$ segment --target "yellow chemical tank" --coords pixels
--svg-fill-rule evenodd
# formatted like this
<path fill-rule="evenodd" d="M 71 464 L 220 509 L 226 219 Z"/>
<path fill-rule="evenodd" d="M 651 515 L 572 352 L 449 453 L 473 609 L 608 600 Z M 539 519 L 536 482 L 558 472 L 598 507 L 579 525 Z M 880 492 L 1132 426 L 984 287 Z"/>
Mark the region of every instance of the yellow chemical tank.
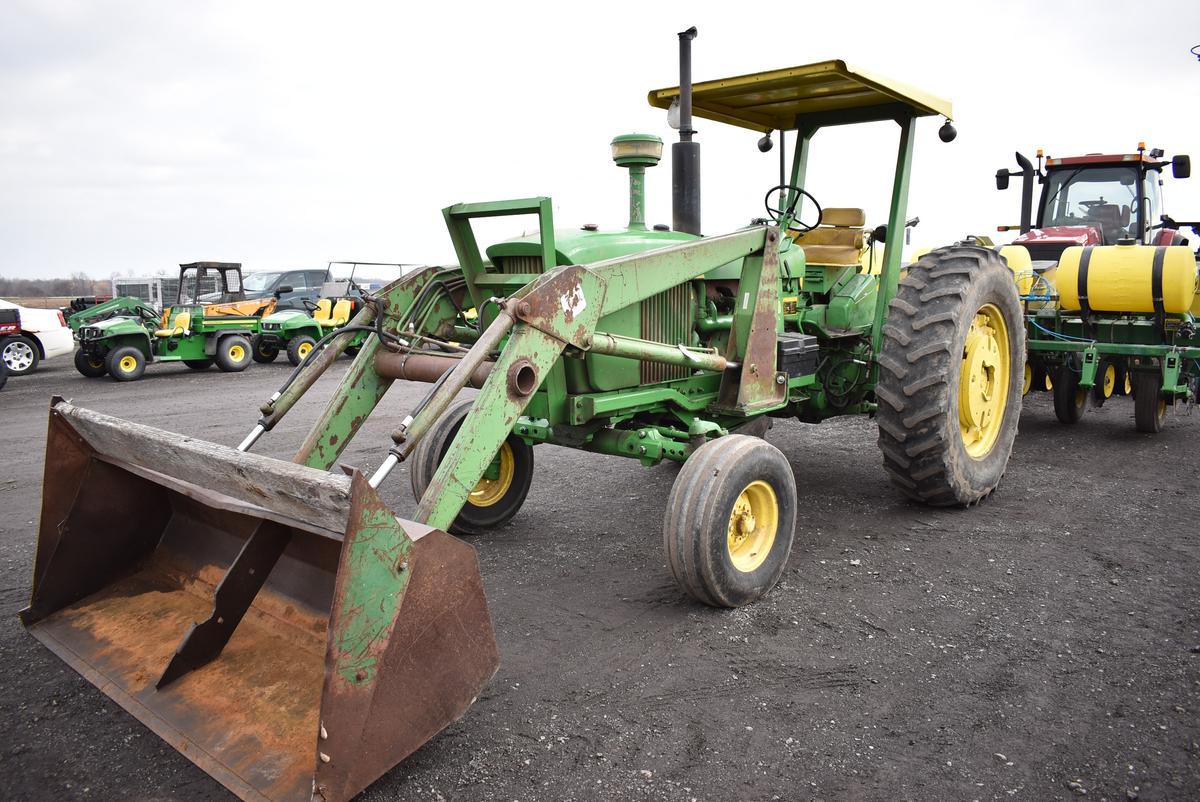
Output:
<path fill-rule="evenodd" d="M 1139 245 L 1117 245 L 1113 246 L 1096 246 L 1091 249 L 1086 278 L 1086 291 L 1089 309 L 1100 311 L 1139 314 L 1152 314 L 1156 311 L 1153 298 L 1153 279 L 1155 254 L 1161 248 Z M 1163 311 L 1169 314 L 1187 313 L 1195 303 L 1197 290 L 1197 266 L 1193 253 L 1185 246 L 1163 247 L 1162 287 Z M 1080 310 L 1079 285 L 1079 267 L 1085 248 L 1072 246 L 1064 251 L 1059 263 L 1056 280 L 1061 306 L 1064 310 Z"/>

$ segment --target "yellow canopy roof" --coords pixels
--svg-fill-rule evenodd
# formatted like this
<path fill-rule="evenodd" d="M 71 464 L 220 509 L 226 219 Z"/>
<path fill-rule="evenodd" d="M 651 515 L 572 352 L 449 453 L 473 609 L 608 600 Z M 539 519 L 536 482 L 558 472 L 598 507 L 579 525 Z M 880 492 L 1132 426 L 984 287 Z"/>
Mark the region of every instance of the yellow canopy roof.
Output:
<path fill-rule="evenodd" d="M 697 116 L 762 132 L 795 129 L 798 119 L 809 118 L 815 123 L 830 124 L 873 121 L 893 117 L 899 104 L 918 116 L 940 115 L 952 118 L 952 106 L 950 102 L 901 83 L 853 68 L 839 59 L 812 64 L 693 84 L 693 114 Z M 667 109 L 679 94 L 679 87 L 651 91 L 647 97 L 652 106 Z"/>

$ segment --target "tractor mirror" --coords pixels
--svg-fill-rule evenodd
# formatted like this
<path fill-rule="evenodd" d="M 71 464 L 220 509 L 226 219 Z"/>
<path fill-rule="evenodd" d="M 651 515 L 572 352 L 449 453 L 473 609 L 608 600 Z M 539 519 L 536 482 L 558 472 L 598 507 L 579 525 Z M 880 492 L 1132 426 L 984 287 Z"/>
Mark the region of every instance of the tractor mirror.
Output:
<path fill-rule="evenodd" d="M 1190 157 L 1187 155 L 1175 155 L 1172 160 L 1172 173 L 1174 178 L 1179 179 L 1188 178 L 1190 175 Z"/>
<path fill-rule="evenodd" d="M 995 178 L 997 190 L 1006 190 L 1009 186 L 1009 172 L 1005 169 L 1001 169 L 996 172 Z"/>

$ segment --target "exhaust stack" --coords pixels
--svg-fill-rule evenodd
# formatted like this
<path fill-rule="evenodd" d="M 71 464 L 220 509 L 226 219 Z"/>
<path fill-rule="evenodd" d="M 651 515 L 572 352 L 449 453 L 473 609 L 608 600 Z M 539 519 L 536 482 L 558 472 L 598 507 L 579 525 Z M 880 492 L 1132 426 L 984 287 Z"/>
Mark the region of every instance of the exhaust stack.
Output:
<path fill-rule="evenodd" d="M 697 29 L 693 27 L 679 33 L 680 81 L 679 110 L 679 129 L 680 141 L 672 145 L 672 169 L 673 173 L 672 200 L 673 229 L 698 235 L 701 231 L 700 178 L 700 144 L 691 140 L 696 131 L 692 128 L 692 96 L 691 41 L 697 36 Z"/>

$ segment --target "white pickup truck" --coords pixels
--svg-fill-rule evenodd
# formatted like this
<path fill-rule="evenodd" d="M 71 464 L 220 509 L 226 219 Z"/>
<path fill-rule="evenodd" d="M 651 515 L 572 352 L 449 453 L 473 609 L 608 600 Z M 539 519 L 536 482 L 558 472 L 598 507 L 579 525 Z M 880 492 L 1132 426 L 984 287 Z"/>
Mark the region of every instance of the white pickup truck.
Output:
<path fill-rule="evenodd" d="M 5 364 L 10 375 L 17 376 L 30 373 L 35 370 L 41 360 L 73 353 L 74 347 L 72 333 L 60 311 L 56 309 L 40 309 L 25 307 L 0 299 L 0 309 L 14 309 L 19 313 L 20 327 L 19 333 L 0 336 L 0 358 Z"/>

